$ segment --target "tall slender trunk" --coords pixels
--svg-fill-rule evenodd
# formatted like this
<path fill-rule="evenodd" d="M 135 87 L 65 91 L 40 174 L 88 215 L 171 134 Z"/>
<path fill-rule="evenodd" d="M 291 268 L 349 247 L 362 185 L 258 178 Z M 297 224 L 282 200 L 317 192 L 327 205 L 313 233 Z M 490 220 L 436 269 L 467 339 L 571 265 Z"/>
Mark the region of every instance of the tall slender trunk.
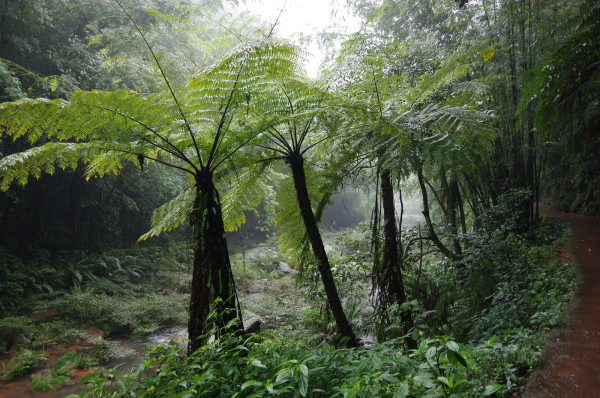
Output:
<path fill-rule="evenodd" d="M 384 295 L 391 295 L 396 303 L 400 306 L 406 302 L 406 295 L 403 280 L 398 247 L 398 232 L 396 224 L 396 214 L 394 202 L 393 186 L 391 176 L 389 171 L 383 171 L 381 175 L 381 193 L 383 209 L 384 231 L 384 256 L 378 280 L 381 289 L 385 289 Z M 412 315 L 408 311 L 401 313 L 402 320 L 406 328 L 404 332 L 408 332 L 413 325 Z M 410 337 L 405 340 L 409 348 L 416 348 L 416 342 Z"/>
<path fill-rule="evenodd" d="M 463 199 L 460 190 L 458 179 L 452 178 L 451 188 L 454 193 L 458 207 L 459 211 L 461 226 L 463 234 L 467 234 L 466 219 L 464 209 Z"/>
<path fill-rule="evenodd" d="M 459 205 L 459 201 L 460 197 L 458 189 L 458 185 L 455 178 L 451 175 L 449 183 L 449 192 L 448 201 L 449 213 L 451 221 L 451 229 L 453 237 L 454 252 L 458 255 L 462 255 L 462 250 L 458 236 L 458 220 L 457 209 L 462 210 L 462 204 Z M 464 217 L 464 214 L 461 215 Z"/>
<path fill-rule="evenodd" d="M 448 181 L 445 168 L 441 166 L 440 173 L 440 178 L 441 186 L 445 202 L 446 212 L 445 210 L 446 220 L 449 225 L 452 236 L 454 252 L 461 256 L 462 250 L 458 237 L 458 224 L 456 211 L 457 205 L 457 201 L 455 193 L 453 190 L 454 179 L 450 176 L 450 181 Z"/>
<path fill-rule="evenodd" d="M 358 341 L 346 317 L 342 307 L 323 242 L 313 213 L 306 183 L 306 178 L 303 163 L 303 157 L 299 154 L 293 154 L 287 157 L 287 161 L 291 168 L 300 211 L 318 266 L 321 277 L 330 308 L 333 314 L 338 328 L 343 338 L 347 339 L 346 345 L 349 347 L 354 347 L 358 346 Z"/>
<path fill-rule="evenodd" d="M 457 255 L 447 248 L 439 238 L 436 232 L 430 217 L 429 208 L 429 204 L 426 186 L 425 185 L 422 167 L 417 170 L 417 175 L 419 183 L 421 189 L 423 204 L 423 210 L 422 212 L 429 230 L 429 238 L 438 248 L 445 256 L 454 260 L 459 260 L 460 256 Z"/>
<path fill-rule="evenodd" d="M 235 332 L 243 329 L 240 310 L 231 267 L 226 240 L 219 194 L 212 181 L 212 173 L 205 171 L 197 176 L 196 187 L 196 195 L 191 218 L 191 222 L 193 229 L 193 244 L 194 256 L 192 286 L 190 305 L 190 316 L 188 329 L 190 342 L 188 349 L 189 355 L 197 350 L 203 343 L 214 322 L 216 326 L 217 335 L 223 332 Z M 214 309 L 215 319 L 209 319 L 212 303 L 216 303 Z M 225 330 L 226 325 L 231 328 Z"/>

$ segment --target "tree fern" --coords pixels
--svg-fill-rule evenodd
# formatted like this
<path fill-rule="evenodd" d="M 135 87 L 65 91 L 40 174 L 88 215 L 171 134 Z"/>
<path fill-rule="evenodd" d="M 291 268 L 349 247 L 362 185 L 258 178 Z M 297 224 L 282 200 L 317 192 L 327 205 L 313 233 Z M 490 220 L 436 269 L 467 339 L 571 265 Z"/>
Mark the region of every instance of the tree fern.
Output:
<path fill-rule="evenodd" d="M 43 172 L 52 173 L 55 167 L 75 167 L 80 163 L 87 164 L 87 176 L 102 176 L 108 173 L 118 172 L 124 162 L 130 162 L 141 168 L 145 162 L 156 162 L 188 173 L 191 187 L 175 199 L 158 209 L 152 218 L 153 226 L 141 239 L 145 239 L 175 227 L 188 217 L 194 228 L 194 246 L 195 252 L 190 321 L 191 350 L 198 348 L 198 337 L 207 333 L 211 323 L 207 321 L 210 306 L 216 297 L 221 304 L 217 311 L 225 316 L 216 320 L 222 328 L 238 317 L 240 309 L 236 297 L 225 239 L 221 200 L 214 179 L 226 177 L 226 167 L 239 158 L 247 157 L 250 152 L 240 150 L 262 132 L 244 120 L 251 114 L 260 113 L 261 101 L 252 101 L 264 95 L 277 86 L 269 82 L 300 74 L 298 61 L 301 56 L 297 48 L 280 42 L 266 40 L 245 43 L 190 79 L 185 87 L 172 87 L 156 57 L 157 65 L 163 74 L 165 91 L 146 95 L 130 91 L 78 91 L 68 100 L 26 99 L 0 105 L 0 132 L 15 139 L 25 136 L 32 144 L 43 139 L 55 141 L 3 159 L 0 168 L 2 175 L 1 187 L 5 189 L 14 181 L 25 183 L 30 176 L 37 177 Z M 239 211 L 257 205 L 256 198 L 226 209 L 230 229 L 242 222 Z M 236 200 L 244 190 L 233 187 L 227 200 Z M 256 184 L 254 194 L 260 197 L 261 184 Z M 250 174 L 244 179 L 251 181 Z"/>

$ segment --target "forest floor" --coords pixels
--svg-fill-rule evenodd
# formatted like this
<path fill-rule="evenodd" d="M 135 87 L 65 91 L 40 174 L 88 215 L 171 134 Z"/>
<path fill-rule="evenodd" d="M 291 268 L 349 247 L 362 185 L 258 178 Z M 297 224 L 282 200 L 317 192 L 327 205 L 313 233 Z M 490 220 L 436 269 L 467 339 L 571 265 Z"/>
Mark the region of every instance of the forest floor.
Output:
<path fill-rule="evenodd" d="M 190 271 L 183 268 L 173 272 L 155 271 L 153 277 L 140 279 L 140 284 L 128 285 L 127 289 L 135 291 L 132 297 L 126 291 L 106 294 L 98 287 L 92 288 L 76 287 L 62 294 L 42 295 L 23 305 L 21 312 L 29 315 L 12 318 L 19 324 L 16 340 L 22 340 L 0 357 L 0 379 L 6 378 L 5 383 L 0 385 L 0 397 L 33 397 L 56 398 L 80 392 L 83 387 L 77 384 L 85 374 L 100 367 L 111 367 L 123 362 L 122 370 L 126 371 L 140 363 L 151 345 L 165 342 L 174 337 L 185 338 L 187 312 L 185 294 L 191 279 Z M 303 330 L 321 326 L 323 330 L 322 336 L 328 336 L 329 322 L 321 325 L 316 320 L 324 308 L 312 306 L 305 287 L 297 283 L 299 272 L 285 261 L 277 246 L 275 237 L 266 242 L 250 242 L 233 248 L 231 257 L 241 308 L 259 316 L 262 330 L 281 331 L 288 329 Z M 73 363 L 73 355 L 82 358 L 99 357 L 90 364 L 85 364 L 86 369 L 78 369 Z M 329 233 L 329 251 L 337 249 L 336 243 L 341 233 Z M 155 314 L 168 308 L 177 314 Z M 23 376 L 8 376 L 13 368 Z M 120 331 L 122 324 L 129 328 L 129 332 Z M 138 324 L 137 318 L 147 318 L 142 324 Z M 52 379 L 56 373 L 61 373 L 61 379 Z M 83 307 L 74 308 L 73 303 L 77 303 Z M 66 365 L 57 366 L 67 358 Z M 97 285 L 111 285 L 105 281 Z"/>
<path fill-rule="evenodd" d="M 578 279 L 578 287 L 564 318 L 565 327 L 555 328 L 545 347 L 543 354 L 543 367 L 534 373 L 523 397 L 527 398 L 542 397 L 546 398 L 559 397 L 600 397 L 600 218 L 583 216 L 555 211 L 544 206 L 540 208 L 544 215 L 569 221 L 572 229 L 572 235 L 570 247 L 570 257 L 576 267 Z"/>
<path fill-rule="evenodd" d="M 442 396 L 447 386 L 439 380 L 455 380 L 456 396 L 514 396 L 522 391 L 527 376 L 538 362 L 541 349 L 549 330 L 558 323 L 566 302 L 572 297 L 573 273 L 563 259 L 556 260 L 564 241 L 543 249 L 531 249 L 515 240 L 493 242 L 503 250 L 489 262 L 473 262 L 489 275 L 489 264 L 498 263 L 494 281 L 497 290 L 486 294 L 493 305 L 484 311 L 471 311 L 468 305 L 456 306 L 448 321 L 440 325 L 423 323 L 436 311 L 423 312 L 419 331 L 425 333 L 431 326 L 431 336 L 424 336 L 417 353 L 403 352 L 401 340 L 378 344 L 373 341 L 354 352 L 330 351 L 335 345 L 335 325 L 330 315 L 316 274 L 307 269 L 301 274 L 286 261 L 273 237 L 265 242 L 248 242 L 233 247 L 231 259 L 241 307 L 259 316 L 265 337 L 264 345 L 257 343 L 244 361 L 256 359 L 257 363 L 274 363 L 268 367 L 278 372 L 284 361 L 306 360 L 311 373 L 311 381 L 316 389 L 352 389 L 368 378 L 376 381 L 365 396 L 391 396 L 408 388 L 413 396 Z M 0 397 L 62 397 L 82 390 L 77 382 L 88 369 L 111 367 L 124 361 L 123 372 L 141 363 L 150 345 L 167 341 L 176 333 L 185 334 L 190 275 L 188 249 L 139 248 L 132 252 L 114 252 L 75 262 L 79 270 L 100 271 L 112 278 L 92 278 L 63 291 L 40 295 L 21 305 L 15 316 L 0 319 L 0 332 L 12 331 L 12 340 L 2 334 L 0 341 L 13 356 L 1 358 L 0 375 L 7 383 L 0 386 Z M 374 323 L 371 289 L 369 240 L 358 230 L 324 232 L 326 246 L 348 317 L 357 335 L 366 340 L 373 335 Z M 444 289 L 448 292 L 464 278 L 442 263 L 428 258 L 420 278 L 433 296 Z M 328 358 L 349 355 L 340 361 L 347 364 L 347 380 L 328 380 L 320 386 L 318 379 L 337 376 L 326 372 L 318 362 Z M 452 347 L 455 356 L 441 355 L 436 358 L 441 374 L 430 371 L 428 351 L 445 352 Z M 468 295 L 471 284 L 461 288 L 458 303 L 481 303 L 480 293 Z M 463 330 L 480 333 L 470 340 L 463 336 L 458 347 L 449 333 Z M 281 350 L 291 347 L 290 351 L 272 352 L 270 344 L 276 341 Z M 9 369 L 20 369 L 24 372 L 9 379 Z M 477 258 L 489 252 L 489 246 L 475 251 Z M 255 369 L 244 365 L 238 371 L 251 374 Z M 481 286 L 480 279 L 471 278 L 474 287 Z M 404 365 L 400 372 L 397 366 L 398 357 Z M 506 253 L 511 254 L 510 261 L 503 260 Z M 371 360 L 380 364 L 374 367 L 368 364 Z M 380 378 L 381 374 L 389 375 L 388 380 Z M 515 319 L 515 311 L 524 312 Z M 548 303 L 547 296 L 557 297 Z M 294 355 L 307 355 L 303 360 Z"/>

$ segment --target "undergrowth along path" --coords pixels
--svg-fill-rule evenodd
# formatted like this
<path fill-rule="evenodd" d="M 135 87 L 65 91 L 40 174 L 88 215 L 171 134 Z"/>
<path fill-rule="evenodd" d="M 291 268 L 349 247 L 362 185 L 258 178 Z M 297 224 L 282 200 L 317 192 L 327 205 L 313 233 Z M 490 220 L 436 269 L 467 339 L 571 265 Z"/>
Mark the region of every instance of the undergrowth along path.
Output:
<path fill-rule="evenodd" d="M 570 248 L 570 255 L 577 272 L 578 284 L 574 298 L 570 304 L 563 319 L 566 325 L 555 329 L 547 342 L 542 355 L 544 365 L 533 374 L 524 394 L 523 398 L 580 397 L 600 397 L 600 218 L 584 216 L 556 211 L 540 204 L 540 212 L 549 217 L 561 219 L 569 222 L 572 229 Z"/>

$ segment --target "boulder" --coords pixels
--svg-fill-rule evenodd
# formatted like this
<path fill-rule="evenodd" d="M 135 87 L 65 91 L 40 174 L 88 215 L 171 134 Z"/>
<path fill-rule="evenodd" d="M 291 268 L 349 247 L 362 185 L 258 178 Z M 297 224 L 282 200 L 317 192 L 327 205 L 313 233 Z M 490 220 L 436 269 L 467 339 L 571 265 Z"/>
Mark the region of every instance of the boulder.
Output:
<path fill-rule="evenodd" d="M 104 336 L 104 332 L 101 330 L 95 327 L 90 327 L 85 331 L 88 336 L 90 340 L 103 340 Z"/>
<path fill-rule="evenodd" d="M 279 262 L 279 271 L 283 273 L 284 274 L 294 274 L 292 275 L 298 274 L 298 271 L 292 268 L 288 263 L 284 262 Z"/>
<path fill-rule="evenodd" d="M 44 369 L 31 374 L 31 378 L 32 380 L 37 379 L 50 379 L 51 377 L 51 369 Z"/>
<path fill-rule="evenodd" d="M 176 342 L 181 348 L 186 349 L 187 349 L 188 342 L 184 340 L 188 339 L 188 328 L 184 328 L 178 331 L 179 332 L 174 333 L 170 339 L 170 341 Z"/>
<path fill-rule="evenodd" d="M 242 318 L 244 326 L 244 332 L 249 334 L 250 333 L 256 333 L 260 331 L 261 325 L 261 319 L 258 315 L 251 312 L 247 310 L 242 310 Z"/>
<path fill-rule="evenodd" d="M 31 334 L 29 338 L 22 333 L 20 334 L 19 334 L 15 340 L 15 343 L 18 344 L 30 344 L 31 342 L 32 335 Z"/>

